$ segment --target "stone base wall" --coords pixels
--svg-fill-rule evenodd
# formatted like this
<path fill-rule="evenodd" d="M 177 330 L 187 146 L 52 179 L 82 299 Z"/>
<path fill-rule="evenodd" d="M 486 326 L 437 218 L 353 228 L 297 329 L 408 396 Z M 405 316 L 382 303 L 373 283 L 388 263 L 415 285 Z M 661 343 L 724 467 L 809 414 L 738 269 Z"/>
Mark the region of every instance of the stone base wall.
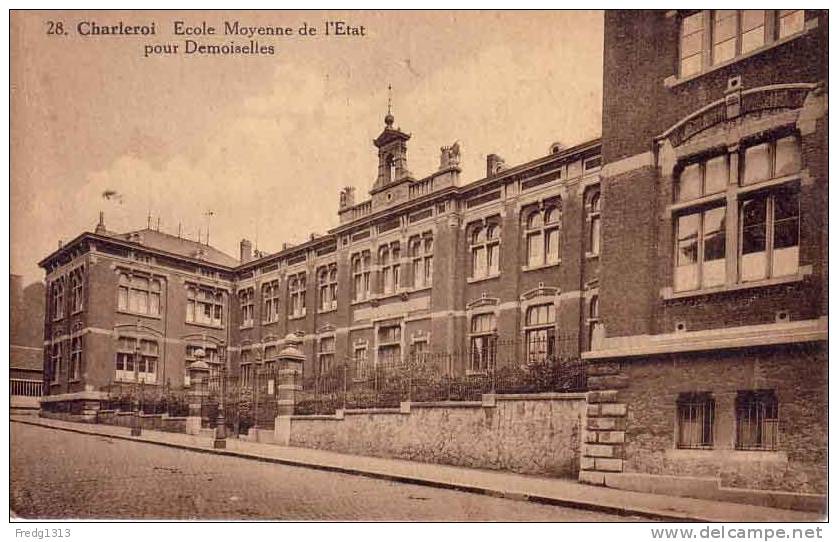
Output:
<path fill-rule="evenodd" d="M 719 479 L 721 487 L 825 495 L 827 488 L 827 366 L 825 345 L 818 343 L 627 358 L 617 361 L 591 362 L 588 370 L 590 387 L 612 388 L 589 392 L 588 418 L 580 481 L 608 485 L 608 473 L 620 473 Z M 736 399 L 738 391 L 773 390 L 778 400 L 779 409 L 776 450 L 763 451 L 739 450 L 736 444 Z M 682 449 L 677 443 L 679 393 L 710 393 L 714 401 L 712 446 L 707 449 Z"/>
<path fill-rule="evenodd" d="M 494 469 L 559 477 L 575 477 L 579 469 L 579 452 L 585 415 L 585 394 L 572 394 L 540 394 L 509 396 L 484 396 L 484 402 L 404 403 L 401 409 L 382 409 L 340 412 L 335 416 L 295 416 L 291 418 L 290 445 L 350 453 L 488 469 Z"/>

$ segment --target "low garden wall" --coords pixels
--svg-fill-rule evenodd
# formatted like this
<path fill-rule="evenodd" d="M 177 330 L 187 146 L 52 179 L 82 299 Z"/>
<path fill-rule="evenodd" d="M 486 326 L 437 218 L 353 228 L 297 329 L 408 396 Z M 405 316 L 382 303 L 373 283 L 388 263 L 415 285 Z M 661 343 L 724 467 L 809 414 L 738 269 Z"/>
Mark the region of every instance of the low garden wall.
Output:
<path fill-rule="evenodd" d="M 585 393 L 544 393 L 512 395 L 484 395 L 482 401 L 463 402 L 402 403 L 401 408 L 338 411 L 336 415 L 292 416 L 289 439 L 290 445 L 349 453 L 489 469 L 571 478 L 578 475 L 581 439 L 586 411 Z"/>

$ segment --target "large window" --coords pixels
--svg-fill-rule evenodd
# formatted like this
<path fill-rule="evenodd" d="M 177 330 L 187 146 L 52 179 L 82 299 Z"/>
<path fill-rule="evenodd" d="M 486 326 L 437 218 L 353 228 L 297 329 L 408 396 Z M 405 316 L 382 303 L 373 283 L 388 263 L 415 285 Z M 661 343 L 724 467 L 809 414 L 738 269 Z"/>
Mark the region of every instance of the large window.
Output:
<path fill-rule="evenodd" d="M 676 292 L 710 288 L 738 282 L 747 282 L 797 274 L 799 266 L 799 230 L 800 224 L 798 187 L 801 164 L 799 139 L 794 134 L 773 139 L 751 142 L 737 151 L 738 155 L 722 154 L 691 162 L 680 169 L 675 185 L 673 211 L 675 254 L 673 288 Z M 728 234 L 731 230 L 738 233 L 732 240 Z"/>
<path fill-rule="evenodd" d="M 497 352 L 497 336 L 496 317 L 494 313 L 485 313 L 472 316 L 470 326 L 469 346 L 470 351 L 469 362 L 471 371 L 480 372 L 489 370 L 495 367 Z"/>
<path fill-rule="evenodd" d="M 555 340 L 555 307 L 553 303 L 531 306 L 526 310 L 525 323 L 526 359 L 527 363 L 542 363 L 553 359 L 556 355 Z"/>
<path fill-rule="evenodd" d="M 273 280 L 262 285 L 261 293 L 262 295 L 262 319 L 263 323 L 272 323 L 279 320 L 279 316 L 280 284 L 278 280 Z"/>
<path fill-rule="evenodd" d="M 390 294 L 396 292 L 400 285 L 401 276 L 400 253 L 400 245 L 397 241 L 393 243 L 380 247 L 378 252 L 381 281 L 381 291 L 385 294 Z"/>
<path fill-rule="evenodd" d="M 716 207 L 710 209 L 678 216 L 676 224 L 677 236 L 677 251 L 675 273 L 675 292 L 725 284 L 725 207 Z"/>
<path fill-rule="evenodd" d="M 559 240 L 561 212 L 558 206 L 550 205 L 543 209 L 537 209 L 530 212 L 526 215 L 525 228 L 525 233 L 527 257 L 527 267 L 533 267 L 558 263 L 560 256 Z"/>
<path fill-rule="evenodd" d="M 194 323 L 216 327 L 221 327 L 223 323 L 224 302 L 223 293 L 209 288 L 190 286 L 187 291 L 186 321 L 190 323 Z"/>
<path fill-rule="evenodd" d="M 334 365 L 335 353 L 335 336 L 330 336 L 328 337 L 324 337 L 319 340 L 318 359 L 318 372 L 321 374 L 326 373 Z"/>
<path fill-rule="evenodd" d="M 681 20 L 680 41 L 680 76 L 684 77 L 698 73 L 711 66 L 723 63 L 760 48 L 777 40 L 803 31 L 805 26 L 804 10 L 714 10 L 712 11 L 701 11 L 684 16 Z"/>
<path fill-rule="evenodd" d="M 471 233 L 470 245 L 472 265 L 471 274 L 472 278 L 481 278 L 498 275 L 500 271 L 500 226 L 495 223 L 490 223 L 474 227 Z"/>
<path fill-rule="evenodd" d="M 433 269 L 433 238 L 429 231 L 421 236 L 416 236 L 411 239 L 409 243 L 409 255 L 411 259 L 413 277 L 413 287 L 420 288 L 432 285 Z"/>
<path fill-rule="evenodd" d="M 290 276 L 288 280 L 288 305 L 289 317 L 295 318 L 305 316 L 306 310 L 305 296 L 306 292 L 306 274 L 304 272 Z"/>
<path fill-rule="evenodd" d="M 380 364 L 391 365 L 401 363 L 401 342 L 402 330 L 400 325 L 385 325 L 378 328 L 377 337 L 378 341 L 377 350 L 377 362 Z"/>
<path fill-rule="evenodd" d="M 244 387 L 249 387 L 253 385 L 255 372 L 253 363 L 252 362 L 252 353 L 250 349 L 242 349 L 240 355 L 239 365 L 240 367 L 241 385 Z"/>
<path fill-rule="evenodd" d="M 777 449 L 778 417 L 778 403 L 777 398 L 773 390 L 754 390 L 752 391 L 741 391 L 737 394 L 736 405 L 736 448 L 744 450 L 767 450 L 772 451 Z"/>
<path fill-rule="evenodd" d="M 77 336 L 72 338 L 70 342 L 71 346 L 70 354 L 69 377 L 70 381 L 76 381 L 80 379 L 81 364 L 83 344 L 83 340 L 82 336 Z"/>
<path fill-rule="evenodd" d="M 157 341 L 130 337 L 119 337 L 117 347 L 115 381 L 132 382 L 136 381 L 148 383 L 156 383 L 156 378 L 159 353 L 159 347 Z"/>
<path fill-rule="evenodd" d="M 249 327 L 253 325 L 254 321 L 254 288 L 251 287 L 240 290 L 238 293 L 240 312 L 240 327 Z"/>
<path fill-rule="evenodd" d="M 84 306 L 84 267 L 82 266 L 75 269 L 70 273 L 71 294 L 71 313 L 76 313 L 82 311 Z"/>
<path fill-rule="evenodd" d="M 353 255 L 351 261 L 353 281 L 353 301 L 360 301 L 368 298 L 370 294 L 370 281 L 371 257 L 369 251 L 364 251 Z"/>
<path fill-rule="evenodd" d="M 333 263 L 322 267 L 317 271 L 318 283 L 319 308 L 320 312 L 333 310 L 337 308 L 337 264 Z"/>
<path fill-rule="evenodd" d="M 65 278 L 61 277 L 53 282 L 51 286 L 51 292 L 50 299 L 52 311 L 52 316 L 54 320 L 60 319 L 64 317 Z"/>
<path fill-rule="evenodd" d="M 683 393 L 678 396 L 677 405 L 678 424 L 677 443 L 678 448 L 699 449 L 712 448 L 714 439 L 714 417 L 715 403 L 710 393 Z"/>
<path fill-rule="evenodd" d="M 120 273 L 118 289 L 118 307 L 120 311 L 144 315 L 157 316 L 161 311 L 161 292 L 162 288 L 160 280 L 146 276 Z"/>

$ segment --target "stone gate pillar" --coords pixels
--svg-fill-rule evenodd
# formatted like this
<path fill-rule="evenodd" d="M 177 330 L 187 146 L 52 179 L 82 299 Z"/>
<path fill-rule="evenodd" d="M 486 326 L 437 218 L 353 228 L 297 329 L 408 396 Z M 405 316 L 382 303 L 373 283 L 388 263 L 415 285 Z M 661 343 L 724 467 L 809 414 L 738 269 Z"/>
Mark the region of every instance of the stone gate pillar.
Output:
<path fill-rule="evenodd" d="M 610 474 L 621 473 L 623 468 L 626 426 L 627 405 L 624 400 L 624 390 L 628 385 L 628 378 L 622 373 L 620 361 L 599 361 L 589 360 L 587 364 L 587 379 L 589 390 L 587 397 L 587 422 L 584 433 L 579 481 L 596 485 L 606 485 L 606 477 Z"/>
<path fill-rule="evenodd" d="M 278 356 L 277 413 L 275 420 L 275 443 L 282 445 L 289 445 L 291 434 L 291 418 L 294 413 L 297 392 L 301 389 L 302 372 L 305 356 L 299 347 L 302 342 L 301 338 L 294 334 L 288 334 L 284 340 L 285 346 Z"/>

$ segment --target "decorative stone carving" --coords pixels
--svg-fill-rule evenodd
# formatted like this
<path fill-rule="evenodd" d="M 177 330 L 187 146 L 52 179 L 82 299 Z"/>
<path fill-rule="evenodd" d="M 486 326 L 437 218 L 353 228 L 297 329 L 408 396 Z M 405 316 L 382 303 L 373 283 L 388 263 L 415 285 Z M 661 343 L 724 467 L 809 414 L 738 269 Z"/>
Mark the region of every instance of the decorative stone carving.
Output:
<path fill-rule="evenodd" d="M 458 142 L 456 142 L 450 146 L 441 146 L 440 165 L 439 169 L 445 169 L 451 167 L 455 167 L 459 166 L 460 160 L 460 147 Z"/>

